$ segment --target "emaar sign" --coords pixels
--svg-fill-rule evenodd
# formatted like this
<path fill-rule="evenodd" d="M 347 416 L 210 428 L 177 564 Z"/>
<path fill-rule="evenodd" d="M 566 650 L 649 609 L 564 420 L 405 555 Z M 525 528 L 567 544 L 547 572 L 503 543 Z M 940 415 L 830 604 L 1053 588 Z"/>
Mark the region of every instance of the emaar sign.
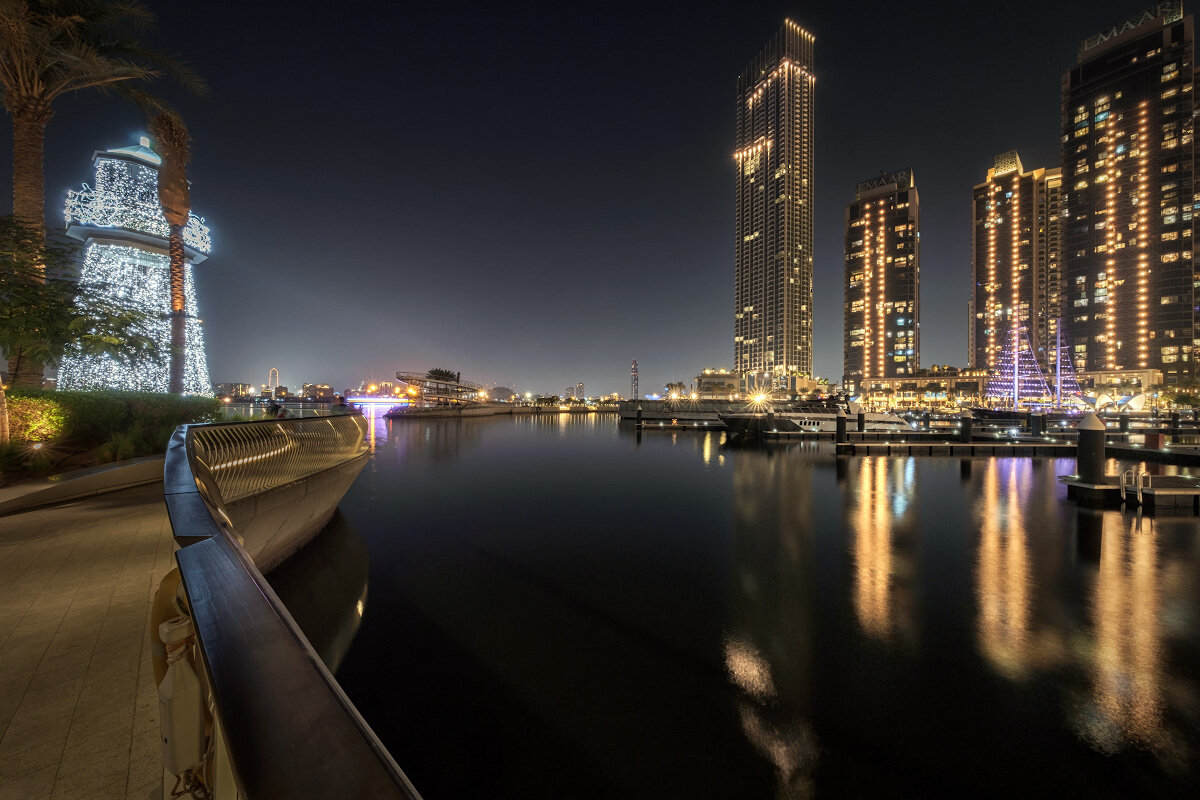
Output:
<path fill-rule="evenodd" d="M 1084 40 L 1079 47 L 1080 54 L 1085 52 L 1129 31 L 1151 23 L 1157 22 L 1161 25 L 1167 25 L 1182 19 L 1183 14 L 1182 5 L 1182 0 L 1165 0 L 1137 14 L 1127 18 L 1100 32 Z"/>

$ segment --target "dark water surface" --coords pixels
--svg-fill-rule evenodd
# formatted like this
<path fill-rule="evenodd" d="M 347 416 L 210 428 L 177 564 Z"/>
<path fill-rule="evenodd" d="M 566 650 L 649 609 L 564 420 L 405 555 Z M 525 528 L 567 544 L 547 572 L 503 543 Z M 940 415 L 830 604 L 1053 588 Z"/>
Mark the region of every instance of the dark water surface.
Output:
<path fill-rule="evenodd" d="M 1072 460 L 834 457 L 828 446 L 723 447 L 721 433 L 636 433 L 611 418 L 563 416 L 374 423 L 374 455 L 341 507 L 366 544 L 370 565 L 361 625 L 337 672 L 342 685 L 427 800 L 454 798 L 708 798 L 1045 796 L 1104 798 L 1198 796 L 1200 766 L 1200 523 L 1190 517 L 1150 517 L 1078 509 L 1067 502 L 1055 476 L 1074 471 Z"/>

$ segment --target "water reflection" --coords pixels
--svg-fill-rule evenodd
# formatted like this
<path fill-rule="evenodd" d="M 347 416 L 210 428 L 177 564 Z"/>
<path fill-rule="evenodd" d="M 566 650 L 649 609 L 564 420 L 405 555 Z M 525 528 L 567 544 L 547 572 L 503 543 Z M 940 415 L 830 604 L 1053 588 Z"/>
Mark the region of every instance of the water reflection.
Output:
<path fill-rule="evenodd" d="M 428 796 L 547 797 L 599 796 L 656 797 L 960 796 L 1025 793 L 1102 798 L 1194 796 L 1200 740 L 1200 526 L 1194 517 L 1146 519 L 1068 505 L 1055 475 L 1072 472 L 1073 462 L 977 458 L 835 458 L 829 446 L 725 447 L 718 432 L 647 432 L 638 451 L 635 427 L 589 417 L 554 415 L 398 425 L 375 455 L 380 492 L 351 491 L 375 558 L 373 612 L 342 668 L 347 690 Z"/>
<path fill-rule="evenodd" d="M 812 699 L 813 586 L 812 569 L 812 462 L 780 455 L 756 453 L 734 459 L 732 487 L 733 523 L 734 613 L 724 648 L 724 659 L 729 679 L 739 689 L 738 715 L 744 736 L 774 766 L 777 798 L 806 798 L 812 796 L 818 749 L 809 716 Z"/>
<path fill-rule="evenodd" d="M 484 427 L 493 421 L 486 418 L 480 419 L 406 419 L 386 420 L 387 439 L 400 462 L 416 459 L 433 464 L 440 462 L 450 463 L 456 461 L 465 450 L 477 447 L 482 443 Z"/>
<path fill-rule="evenodd" d="M 914 569 L 910 555 L 897 551 L 897 538 L 911 538 L 913 529 L 910 511 L 914 486 L 914 459 L 868 458 L 861 459 L 853 492 L 844 495 L 848 504 L 846 513 L 853 538 L 852 549 L 854 564 L 853 603 L 858 622 L 868 635 L 881 640 L 889 640 L 900 628 L 908 641 L 915 638 L 911 592 L 899 585 L 899 579 L 913 576 Z"/>
<path fill-rule="evenodd" d="M 1095 633 L 1094 656 L 1091 666 L 1093 689 L 1091 710 L 1081 718 L 1081 736 L 1105 753 L 1117 752 L 1128 743 L 1159 748 L 1166 744 L 1163 727 L 1163 655 L 1160 574 L 1156 528 L 1152 522 L 1140 525 L 1138 517 L 1108 514 L 1104 520 L 1103 536 L 1091 607 Z"/>
<path fill-rule="evenodd" d="M 1012 679 L 1025 678 L 1030 665 L 1031 633 L 1031 574 L 1024 514 L 1018 498 L 1029 490 L 1028 461 L 989 459 L 984 470 L 982 498 L 977 508 L 980 534 L 976 571 L 977 578 L 978 634 L 983 654 L 999 672 Z"/>
<path fill-rule="evenodd" d="M 327 527 L 306 545 L 269 573 L 268 580 L 329 670 L 336 672 L 354 639 L 366 609 L 369 567 L 368 548 L 358 532 L 345 516 L 337 512 Z"/>

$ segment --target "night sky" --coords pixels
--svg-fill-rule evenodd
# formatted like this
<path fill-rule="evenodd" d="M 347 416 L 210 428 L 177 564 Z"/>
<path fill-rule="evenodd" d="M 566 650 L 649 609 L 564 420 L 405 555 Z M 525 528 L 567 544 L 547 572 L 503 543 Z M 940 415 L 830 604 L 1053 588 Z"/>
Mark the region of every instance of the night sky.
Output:
<path fill-rule="evenodd" d="M 1150 4 L 1144 0 L 1095 0 L 1085 3 L 630 3 L 405 3 L 151 2 L 161 15 L 154 43 L 179 54 L 211 83 L 211 98 L 200 102 L 166 88 L 193 130 L 193 207 L 213 227 L 214 253 L 196 272 L 212 380 L 263 383 L 274 365 L 285 385 L 327 381 L 339 389 L 407 369 L 453 368 L 468 379 L 554 393 L 583 380 L 589 394 L 629 391 L 629 359 L 639 359 L 643 394 L 712 366 L 729 366 L 732 358 L 735 80 L 788 15 L 816 35 L 816 372 L 835 380 L 841 376 L 842 215 L 858 181 L 901 167 L 913 167 L 922 203 L 922 366 L 966 363 L 966 310 L 970 281 L 970 195 L 998 152 L 1017 148 L 1027 169 L 1058 164 L 1059 83 L 1081 39 Z M 134 143 L 144 124 L 136 110 L 114 97 L 85 95 L 61 100 L 47 132 L 47 212 L 58 225 L 66 189 L 90 180 L 92 150 Z M 11 152 L 11 131 L 5 126 L 0 149 Z M 11 199 L 11 171 L 4 169 L 3 193 Z"/>

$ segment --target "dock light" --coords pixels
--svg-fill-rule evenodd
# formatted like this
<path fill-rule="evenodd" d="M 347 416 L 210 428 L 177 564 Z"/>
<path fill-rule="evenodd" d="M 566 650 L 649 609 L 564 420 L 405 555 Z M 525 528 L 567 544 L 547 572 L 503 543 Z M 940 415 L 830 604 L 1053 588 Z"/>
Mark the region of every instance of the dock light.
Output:
<path fill-rule="evenodd" d="M 41 442 L 36 442 L 31 445 L 31 449 L 36 450 L 34 451 L 39 450 L 43 447 L 43 443 Z"/>
<path fill-rule="evenodd" d="M 755 403 L 762 403 L 766 400 L 766 396 L 763 394 L 758 394 L 753 399 Z"/>
<path fill-rule="evenodd" d="M 1018 434 L 1018 430 L 1014 428 L 1013 428 L 1009 430 L 1009 434 L 1013 436 L 1015 436 Z"/>

